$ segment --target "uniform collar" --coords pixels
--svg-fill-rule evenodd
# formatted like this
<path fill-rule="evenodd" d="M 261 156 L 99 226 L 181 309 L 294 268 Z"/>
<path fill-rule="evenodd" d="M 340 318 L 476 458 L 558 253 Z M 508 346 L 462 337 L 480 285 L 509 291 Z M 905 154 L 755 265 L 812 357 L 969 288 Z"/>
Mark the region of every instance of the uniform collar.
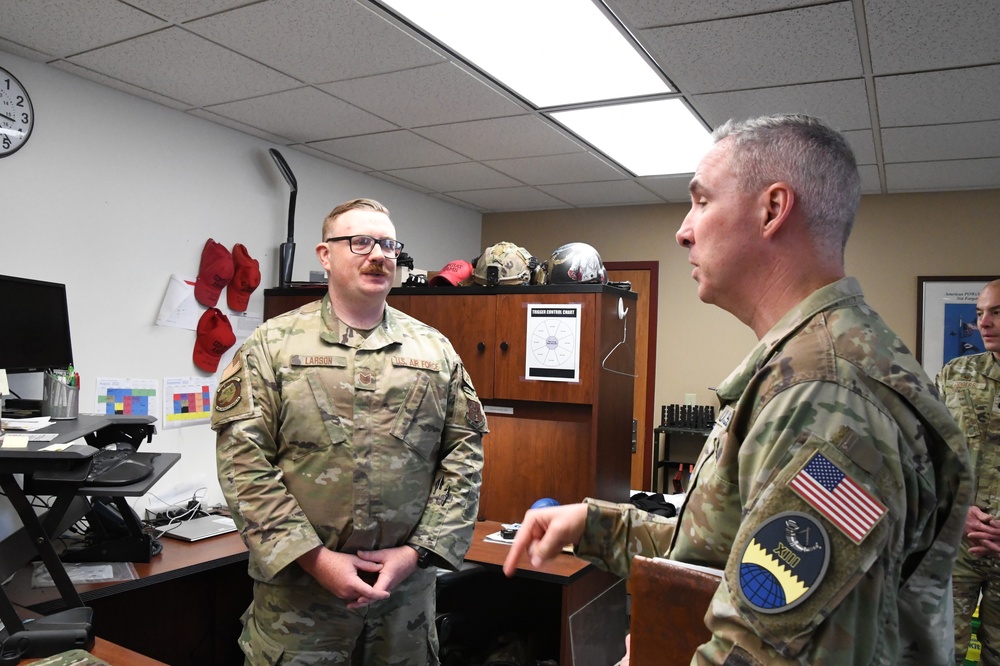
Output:
<path fill-rule="evenodd" d="M 399 313 L 386 304 L 382 320 L 367 337 L 362 336 L 357 330 L 340 320 L 333 310 L 328 292 L 323 298 L 321 312 L 325 330 L 321 334 L 321 338 L 326 342 L 358 349 L 380 349 L 393 344 L 398 344 L 402 342 L 399 332 Z"/>
<path fill-rule="evenodd" d="M 854 277 L 846 277 L 818 289 L 786 313 L 761 339 L 743 361 L 718 388 L 717 393 L 722 403 L 736 401 L 744 392 L 751 379 L 764 365 L 781 344 L 796 333 L 801 327 L 819 313 L 834 308 L 859 304 L 863 302 L 863 294 L 859 283 Z"/>

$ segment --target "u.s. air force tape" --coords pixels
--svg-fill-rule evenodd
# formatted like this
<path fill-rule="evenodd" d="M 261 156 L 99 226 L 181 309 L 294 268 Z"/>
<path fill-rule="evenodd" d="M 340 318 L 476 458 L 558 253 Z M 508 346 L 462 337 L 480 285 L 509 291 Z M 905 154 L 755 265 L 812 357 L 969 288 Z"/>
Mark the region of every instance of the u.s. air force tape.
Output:
<path fill-rule="evenodd" d="M 787 611 L 804 602 L 815 590 L 826 573 L 830 556 L 830 540 L 824 527 L 810 516 L 799 512 L 786 512 L 774 516 L 759 526 L 749 539 L 740 556 L 738 589 L 741 596 L 750 606 L 762 613 L 772 614 Z"/>

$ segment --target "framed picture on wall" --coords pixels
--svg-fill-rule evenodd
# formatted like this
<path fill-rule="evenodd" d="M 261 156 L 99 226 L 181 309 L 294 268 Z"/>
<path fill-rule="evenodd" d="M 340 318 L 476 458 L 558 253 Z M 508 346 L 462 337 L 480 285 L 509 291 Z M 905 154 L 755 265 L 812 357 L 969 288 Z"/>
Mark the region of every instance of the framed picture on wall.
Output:
<path fill-rule="evenodd" d="M 919 276 L 918 280 L 917 333 L 917 358 L 932 379 L 947 362 L 959 356 L 984 352 L 982 339 L 977 328 L 976 303 L 979 293 L 986 284 L 999 276 L 968 276 L 934 277 Z"/>

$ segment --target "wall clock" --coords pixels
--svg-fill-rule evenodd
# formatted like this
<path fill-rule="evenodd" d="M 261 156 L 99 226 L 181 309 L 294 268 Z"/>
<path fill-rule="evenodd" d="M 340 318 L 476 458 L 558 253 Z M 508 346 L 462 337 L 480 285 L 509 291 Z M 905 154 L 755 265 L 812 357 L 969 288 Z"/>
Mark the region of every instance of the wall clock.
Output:
<path fill-rule="evenodd" d="M 34 121 L 34 114 L 32 104 L 29 96 L 23 85 L 9 72 L 0 66 L 0 158 L 6 157 L 16 152 L 26 143 L 32 132 Z"/>

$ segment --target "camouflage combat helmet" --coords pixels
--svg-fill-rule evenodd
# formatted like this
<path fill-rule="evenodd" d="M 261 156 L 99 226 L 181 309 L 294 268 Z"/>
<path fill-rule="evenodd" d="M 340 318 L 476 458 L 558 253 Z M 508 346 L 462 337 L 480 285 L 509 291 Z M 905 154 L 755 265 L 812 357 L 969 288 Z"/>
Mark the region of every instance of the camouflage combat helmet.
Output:
<path fill-rule="evenodd" d="M 544 282 L 544 274 L 541 263 L 524 248 L 507 241 L 503 241 L 487 248 L 475 263 L 473 278 L 474 284 L 487 286 L 540 284 Z"/>
<path fill-rule="evenodd" d="M 588 244 L 580 242 L 572 242 L 561 246 L 555 250 L 547 264 L 548 284 L 580 284 L 591 283 L 606 284 L 608 280 L 606 271 L 601 258 L 596 249 Z"/>

